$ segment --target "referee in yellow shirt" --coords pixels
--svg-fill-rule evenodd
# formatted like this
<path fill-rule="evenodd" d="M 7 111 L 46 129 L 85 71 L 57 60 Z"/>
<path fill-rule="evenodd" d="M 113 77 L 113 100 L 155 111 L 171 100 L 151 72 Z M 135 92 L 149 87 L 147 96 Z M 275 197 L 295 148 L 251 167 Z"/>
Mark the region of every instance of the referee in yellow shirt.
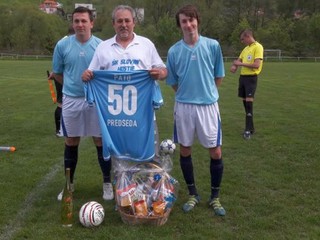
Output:
<path fill-rule="evenodd" d="M 234 61 L 231 67 L 230 72 L 235 73 L 240 65 L 241 69 L 239 80 L 238 93 L 238 97 L 242 98 L 245 111 L 246 115 L 245 128 L 243 135 L 244 139 L 249 140 L 251 136 L 255 131 L 253 121 L 253 102 L 255 93 L 257 86 L 258 75 L 259 75 L 262 69 L 263 61 L 263 46 L 258 42 L 254 39 L 253 32 L 248 29 L 241 32 L 240 37 L 241 42 L 245 44 L 246 46 L 242 51 L 238 59 Z"/>

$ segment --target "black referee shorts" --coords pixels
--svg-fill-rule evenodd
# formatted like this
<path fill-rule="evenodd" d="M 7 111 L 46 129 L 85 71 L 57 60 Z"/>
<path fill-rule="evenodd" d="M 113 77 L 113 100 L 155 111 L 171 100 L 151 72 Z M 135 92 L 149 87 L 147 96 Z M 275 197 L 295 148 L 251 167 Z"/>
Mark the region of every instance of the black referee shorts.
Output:
<path fill-rule="evenodd" d="M 238 97 L 243 98 L 254 98 L 255 93 L 257 86 L 258 75 L 240 75 L 239 80 L 238 93 Z"/>

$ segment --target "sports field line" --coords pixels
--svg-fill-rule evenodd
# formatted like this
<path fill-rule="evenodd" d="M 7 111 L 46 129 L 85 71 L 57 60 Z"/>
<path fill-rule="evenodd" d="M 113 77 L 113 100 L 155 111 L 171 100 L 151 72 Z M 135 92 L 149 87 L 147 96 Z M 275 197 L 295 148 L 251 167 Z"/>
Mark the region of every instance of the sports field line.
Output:
<path fill-rule="evenodd" d="M 54 165 L 51 169 L 38 184 L 27 196 L 22 206 L 19 210 L 17 214 L 4 228 L 1 235 L 0 236 L 0 240 L 10 240 L 15 233 L 20 230 L 23 225 L 28 212 L 32 209 L 34 202 L 40 198 L 41 194 L 41 193 L 45 191 L 46 187 L 52 180 L 56 175 L 59 170 L 60 172 L 62 167 L 61 163 L 59 163 Z"/>

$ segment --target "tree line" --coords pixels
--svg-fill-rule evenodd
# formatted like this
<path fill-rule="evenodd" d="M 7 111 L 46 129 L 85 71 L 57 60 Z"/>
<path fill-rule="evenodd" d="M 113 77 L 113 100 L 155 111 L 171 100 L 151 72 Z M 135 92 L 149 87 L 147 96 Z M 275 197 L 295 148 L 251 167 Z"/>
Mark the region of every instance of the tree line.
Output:
<path fill-rule="evenodd" d="M 175 13 L 180 6 L 187 3 L 192 3 L 198 6 L 201 14 L 200 34 L 217 39 L 221 45 L 225 55 L 236 56 L 243 47 L 239 40 L 239 34 L 243 28 L 251 28 L 254 32 L 256 39 L 264 45 L 265 49 L 281 49 L 286 56 L 320 56 L 320 1 L 316 0 L 303 1 L 299 0 L 200 0 L 194 1 L 174 0 L 129 0 L 125 1 L 115 0 L 89 0 L 84 2 L 93 4 L 97 11 L 97 17 L 93 31 L 95 35 L 103 39 L 111 38 L 114 34 L 111 19 L 111 14 L 114 7 L 119 4 L 127 4 L 135 8 L 144 8 L 144 19 L 136 24 L 135 32 L 151 39 L 163 57 L 171 45 L 181 38 L 181 34 L 175 23 Z M 54 14 L 46 14 L 38 9 L 39 1 L 15 0 L 0 2 L 0 51 L 24 54 L 52 54 L 56 42 L 62 37 L 66 35 L 70 23 L 65 17 Z M 66 0 L 62 1 L 65 13 L 71 13 L 74 7 L 74 3 L 81 1 Z"/>

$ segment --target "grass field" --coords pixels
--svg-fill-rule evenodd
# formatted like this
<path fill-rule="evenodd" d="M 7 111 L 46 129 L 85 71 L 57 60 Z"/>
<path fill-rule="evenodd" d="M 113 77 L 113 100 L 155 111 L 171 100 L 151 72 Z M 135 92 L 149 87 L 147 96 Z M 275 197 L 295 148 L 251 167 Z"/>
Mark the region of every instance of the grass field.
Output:
<path fill-rule="evenodd" d="M 8 61 L 2 60 L 0 64 L 0 146 L 16 146 L 17 152 L 0 152 L 0 173 L 1 179 L 0 210 L 0 239 L 6 240 L 13 239 L 146 239 L 150 240 L 173 239 L 320 239 L 320 214 L 319 210 L 320 188 L 319 174 L 320 170 L 320 132 L 319 127 L 320 113 L 319 109 L 320 101 L 320 63 L 265 63 L 259 82 L 254 108 L 255 126 L 257 132 L 250 141 L 244 141 L 241 136 L 244 124 L 244 117 L 242 103 L 237 97 L 237 74 L 233 75 L 226 71 L 226 77 L 220 89 L 220 107 L 223 125 L 223 154 L 225 169 L 221 193 L 221 201 L 228 214 L 223 218 L 215 217 L 211 210 L 207 208 L 206 200 L 209 196 L 209 184 L 208 153 L 200 146 L 195 144 L 193 157 L 198 188 L 203 200 L 191 214 L 183 214 L 181 207 L 187 197 L 186 187 L 183 181 L 178 162 L 178 153 L 174 159 L 174 167 L 171 173 L 180 183 L 179 197 L 167 223 L 162 227 L 139 226 L 128 226 L 122 222 L 118 212 L 114 211 L 114 203 L 102 201 L 102 179 L 96 158 L 95 149 L 90 138 L 83 139 L 79 149 L 79 161 L 75 182 L 75 224 L 71 229 L 62 228 L 60 222 L 60 203 L 55 199 L 64 184 L 63 171 L 63 139 L 55 137 L 53 113 L 56 106 L 51 102 L 45 70 L 51 69 L 50 61 Z M 105 220 L 99 228 L 87 229 L 81 226 L 76 215 L 82 204 L 90 200 L 95 200 L 103 204 L 106 212 Z M 161 139 L 171 137 L 172 124 L 173 90 L 161 84 L 166 105 L 157 112 Z M 230 68 L 227 62 L 226 69 Z"/>

